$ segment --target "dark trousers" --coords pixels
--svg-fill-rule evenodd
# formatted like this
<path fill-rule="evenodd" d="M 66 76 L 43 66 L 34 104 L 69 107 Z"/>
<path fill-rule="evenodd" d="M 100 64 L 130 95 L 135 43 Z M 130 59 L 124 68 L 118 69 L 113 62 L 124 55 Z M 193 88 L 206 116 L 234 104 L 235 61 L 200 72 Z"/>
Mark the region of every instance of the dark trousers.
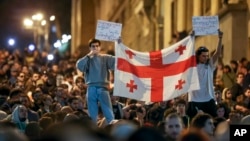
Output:
<path fill-rule="evenodd" d="M 206 102 L 188 102 L 187 113 L 187 114 L 190 118 L 191 120 L 197 113 L 197 107 L 200 111 L 201 110 L 206 113 L 210 114 L 211 116 L 216 117 L 217 115 L 216 110 L 217 110 L 215 101 L 213 100 L 215 99 L 212 99 Z"/>

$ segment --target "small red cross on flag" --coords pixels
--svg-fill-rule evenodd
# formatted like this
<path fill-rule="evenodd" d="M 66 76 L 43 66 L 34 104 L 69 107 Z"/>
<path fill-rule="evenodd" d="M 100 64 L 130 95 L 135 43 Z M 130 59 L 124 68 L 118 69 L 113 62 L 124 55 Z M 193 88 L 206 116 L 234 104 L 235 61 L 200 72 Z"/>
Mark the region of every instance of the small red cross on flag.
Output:
<path fill-rule="evenodd" d="M 194 46 L 194 39 L 190 36 L 167 48 L 165 48 L 159 51 L 149 52 L 144 53 L 133 50 L 123 44 L 116 44 L 115 50 L 116 58 L 115 72 L 114 95 L 149 102 L 153 102 L 164 101 L 172 99 L 186 93 L 190 91 L 199 89 L 199 84 L 197 72 L 195 55 Z"/>
<path fill-rule="evenodd" d="M 134 84 L 134 80 L 130 80 L 130 81 L 131 82 L 127 83 L 127 87 L 129 87 L 129 92 L 133 93 L 134 89 L 136 90 L 137 89 L 137 85 Z"/>

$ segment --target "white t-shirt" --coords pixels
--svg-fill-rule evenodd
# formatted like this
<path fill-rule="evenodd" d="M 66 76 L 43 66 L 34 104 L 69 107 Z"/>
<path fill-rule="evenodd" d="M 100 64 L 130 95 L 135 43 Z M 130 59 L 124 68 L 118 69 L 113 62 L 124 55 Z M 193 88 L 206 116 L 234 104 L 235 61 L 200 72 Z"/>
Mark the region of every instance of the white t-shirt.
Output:
<path fill-rule="evenodd" d="M 191 102 L 204 102 L 211 101 L 209 100 L 216 98 L 214 97 L 213 82 L 213 72 L 215 68 L 213 64 L 212 65 L 212 60 L 210 60 L 209 64 L 200 64 L 202 63 L 197 64 L 197 69 L 199 80 L 200 85 L 200 89 L 198 90 L 193 91 L 189 92 L 188 97 L 188 101 Z"/>

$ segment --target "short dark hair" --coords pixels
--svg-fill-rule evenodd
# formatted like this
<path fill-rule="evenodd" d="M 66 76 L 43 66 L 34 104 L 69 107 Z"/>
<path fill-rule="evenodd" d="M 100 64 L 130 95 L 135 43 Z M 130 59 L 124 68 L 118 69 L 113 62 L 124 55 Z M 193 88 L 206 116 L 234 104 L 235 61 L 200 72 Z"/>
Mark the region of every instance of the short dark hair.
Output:
<path fill-rule="evenodd" d="M 91 46 L 91 44 L 94 43 L 99 43 L 100 46 L 101 44 L 100 40 L 93 38 L 89 40 L 88 45 L 90 48 Z"/>
<path fill-rule="evenodd" d="M 213 119 L 213 118 L 210 114 L 204 113 L 200 114 L 196 114 L 194 118 L 192 119 L 191 124 L 192 127 L 197 128 L 199 129 L 204 127 L 207 120 L 209 119 Z"/>
<path fill-rule="evenodd" d="M 209 52 L 209 50 L 204 46 L 200 46 L 196 51 L 196 56 L 202 55 L 200 54 L 203 52 Z"/>
<path fill-rule="evenodd" d="M 204 52 L 209 52 L 209 50 L 204 46 L 200 46 L 196 51 L 195 53 L 196 57 L 196 62 L 199 63 L 199 56 Z"/>

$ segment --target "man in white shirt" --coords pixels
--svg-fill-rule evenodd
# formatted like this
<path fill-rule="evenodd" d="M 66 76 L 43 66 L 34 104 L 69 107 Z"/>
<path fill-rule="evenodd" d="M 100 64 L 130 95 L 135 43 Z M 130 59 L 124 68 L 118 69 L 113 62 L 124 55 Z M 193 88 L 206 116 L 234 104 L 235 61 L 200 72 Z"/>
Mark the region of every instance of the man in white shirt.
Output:
<path fill-rule="evenodd" d="M 216 50 L 213 55 L 209 59 L 209 51 L 206 47 L 202 46 L 197 49 L 196 52 L 197 68 L 200 86 L 200 89 L 198 90 L 193 91 L 189 92 L 188 97 L 188 106 L 187 113 L 191 119 L 193 117 L 198 113 L 196 112 L 201 112 L 201 111 L 209 114 L 214 117 L 216 116 L 216 108 L 214 92 L 213 87 L 214 86 L 213 81 L 213 72 L 215 68 L 216 62 L 218 59 L 221 52 L 222 44 L 222 37 L 223 33 L 219 30 L 218 31 L 218 39 L 219 37 L 218 44 Z"/>

